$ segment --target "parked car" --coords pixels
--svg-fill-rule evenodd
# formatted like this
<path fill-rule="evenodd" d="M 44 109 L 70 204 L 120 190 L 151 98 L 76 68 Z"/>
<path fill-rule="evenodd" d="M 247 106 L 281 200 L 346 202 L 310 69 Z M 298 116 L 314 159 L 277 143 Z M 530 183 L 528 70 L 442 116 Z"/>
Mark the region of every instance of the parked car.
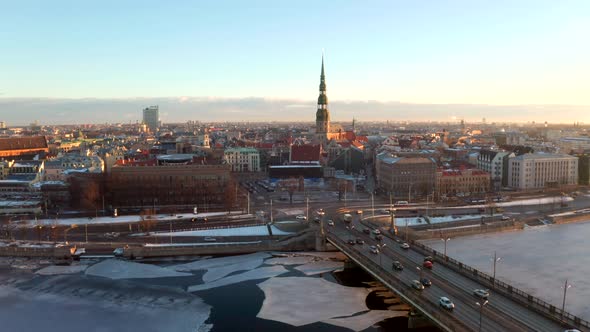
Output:
<path fill-rule="evenodd" d="M 412 280 L 411 283 L 411 287 L 417 290 L 423 290 L 424 288 L 424 287 L 420 281 L 416 280 Z"/>
<path fill-rule="evenodd" d="M 453 302 L 449 299 L 446 297 L 443 297 L 439 298 L 439 305 L 444 308 L 448 310 L 453 310 L 455 306 Z"/>
<path fill-rule="evenodd" d="M 432 285 L 431 281 L 427 278 L 423 278 L 419 281 L 421 282 L 423 286 L 428 287 Z"/>
<path fill-rule="evenodd" d="M 361 245 L 365 243 L 363 239 L 359 238 L 356 239 L 356 244 L 361 244 Z"/>
<path fill-rule="evenodd" d="M 395 260 L 397 261 L 393 261 L 392 265 L 393 269 L 398 270 L 403 270 L 403 266 L 400 261 Z"/>
<path fill-rule="evenodd" d="M 481 298 L 485 300 L 487 300 L 489 296 L 489 292 L 485 290 L 481 289 L 475 289 L 473 292 L 474 295 Z"/>
<path fill-rule="evenodd" d="M 409 249 L 410 247 L 408 243 L 405 242 L 403 243 L 399 246 L 403 249 Z"/>
<path fill-rule="evenodd" d="M 300 220 L 307 220 L 307 217 L 303 215 L 299 215 L 295 217 L 297 218 L 295 219 Z"/>

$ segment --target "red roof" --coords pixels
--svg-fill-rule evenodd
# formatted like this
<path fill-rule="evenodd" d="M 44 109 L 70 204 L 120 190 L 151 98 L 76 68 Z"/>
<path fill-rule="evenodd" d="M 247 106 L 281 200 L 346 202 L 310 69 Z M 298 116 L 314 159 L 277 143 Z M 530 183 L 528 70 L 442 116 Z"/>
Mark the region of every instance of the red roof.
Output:
<path fill-rule="evenodd" d="M 47 149 L 48 147 L 47 142 L 45 136 L 33 136 L 29 137 L 18 137 L 4 138 L 0 138 L 0 151 L 13 150 L 18 150 L 41 149 Z"/>
<path fill-rule="evenodd" d="M 303 162 L 320 161 L 320 145 L 304 144 L 306 145 L 291 145 L 291 162 Z"/>

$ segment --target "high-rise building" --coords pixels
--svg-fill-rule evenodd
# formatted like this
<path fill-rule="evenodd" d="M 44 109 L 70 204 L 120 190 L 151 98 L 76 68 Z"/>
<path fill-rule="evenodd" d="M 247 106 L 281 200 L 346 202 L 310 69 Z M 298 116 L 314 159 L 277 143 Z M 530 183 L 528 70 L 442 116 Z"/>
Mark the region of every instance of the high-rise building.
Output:
<path fill-rule="evenodd" d="M 322 55 L 322 62 L 320 82 L 319 91 L 318 103 L 316 115 L 316 137 L 319 142 L 323 145 L 327 143 L 330 130 L 330 114 L 328 108 L 328 100 L 326 92 L 326 87 L 324 69 L 324 60 Z"/>
<path fill-rule="evenodd" d="M 160 119 L 159 118 L 159 108 L 156 104 L 156 106 L 152 106 L 148 107 L 143 110 L 143 123 L 147 125 L 151 133 L 157 132 L 156 131 L 159 126 Z"/>
<path fill-rule="evenodd" d="M 5 129 L 6 127 L 6 123 L 4 121 L 0 121 L 0 129 Z"/>

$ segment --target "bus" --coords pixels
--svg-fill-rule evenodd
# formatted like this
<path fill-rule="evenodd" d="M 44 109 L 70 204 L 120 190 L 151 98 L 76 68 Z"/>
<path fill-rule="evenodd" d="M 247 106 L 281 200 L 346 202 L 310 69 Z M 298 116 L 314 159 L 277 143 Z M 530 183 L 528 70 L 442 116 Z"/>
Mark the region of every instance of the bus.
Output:
<path fill-rule="evenodd" d="M 352 222 L 353 218 L 352 219 L 352 215 L 347 213 L 348 214 L 344 214 L 343 217 L 343 221 L 348 222 Z"/>

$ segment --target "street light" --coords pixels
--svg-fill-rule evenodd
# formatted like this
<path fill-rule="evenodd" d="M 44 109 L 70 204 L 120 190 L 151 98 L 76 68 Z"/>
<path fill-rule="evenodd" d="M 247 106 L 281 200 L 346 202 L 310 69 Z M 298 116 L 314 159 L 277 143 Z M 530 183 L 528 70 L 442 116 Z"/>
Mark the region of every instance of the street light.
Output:
<path fill-rule="evenodd" d="M 568 283 L 568 279 L 566 279 L 563 287 L 564 291 L 562 307 L 562 315 L 563 315 L 565 308 L 566 298 L 567 290 L 573 285 L 569 284 Z"/>
<path fill-rule="evenodd" d="M 477 304 L 480 308 L 479 323 L 479 331 L 481 332 L 482 326 L 482 314 L 484 306 L 488 304 L 489 302 L 490 301 L 486 300 L 480 304 L 479 302 L 476 302 L 476 306 Z"/>
<path fill-rule="evenodd" d="M 351 226 L 346 226 L 346 229 L 349 230 L 350 234 L 349 235 L 349 240 L 351 240 L 352 234 L 352 230 L 356 227 L 353 225 L 349 225 Z"/>
<path fill-rule="evenodd" d="M 67 235 L 68 231 L 69 231 L 78 227 L 78 225 L 76 224 L 72 224 L 70 227 L 64 230 L 64 241 L 67 245 Z"/>
<path fill-rule="evenodd" d="M 441 241 L 445 242 L 444 243 L 444 255 L 446 259 L 447 253 L 447 242 L 452 238 L 441 238 Z"/>
<path fill-rule="evenodd" d="M 423 270 L 419 267 L 417 266 L 416 268 L 419 272 L 419 280 L 421 281 L 423 278 Z"/>
<path fill-rule="evenodd" d="M 393 233 L 393 235 L 397 235 L 397 228 L 395 222 L 395 214 L 396 210 L 395 208 L 391 208 L 390 210 L 391 220 L 391 229 Z"/>
<path fill-rule="evenodd" d="M 492 288 L 496 287 L 495 286 L 496 272 L 496 263 L 501 260 L 501 257 L 497 257 L 496 251 L 494 251 L 493 266 L 493 275 Z"/>

